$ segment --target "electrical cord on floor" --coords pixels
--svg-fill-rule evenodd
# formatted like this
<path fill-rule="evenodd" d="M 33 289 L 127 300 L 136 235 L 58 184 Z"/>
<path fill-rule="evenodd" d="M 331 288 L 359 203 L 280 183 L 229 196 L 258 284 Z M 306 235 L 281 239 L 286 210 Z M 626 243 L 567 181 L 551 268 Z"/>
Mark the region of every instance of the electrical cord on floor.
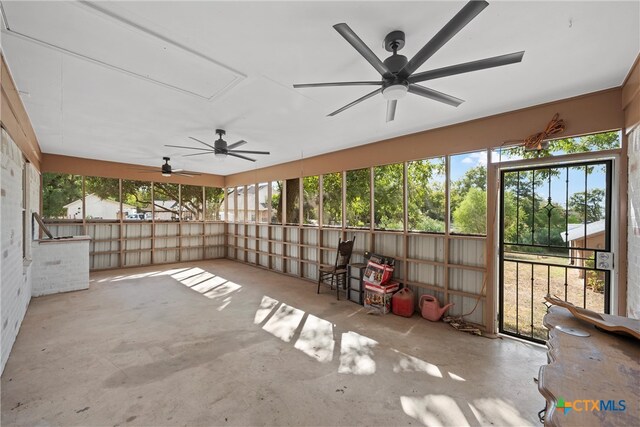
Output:
<path fill-rule="evenodd" d="M 541 424 L 543 424 L 545 423 L 546 413 L 546 405 L 542 410 L 538 412 L 538 418 Z"/>

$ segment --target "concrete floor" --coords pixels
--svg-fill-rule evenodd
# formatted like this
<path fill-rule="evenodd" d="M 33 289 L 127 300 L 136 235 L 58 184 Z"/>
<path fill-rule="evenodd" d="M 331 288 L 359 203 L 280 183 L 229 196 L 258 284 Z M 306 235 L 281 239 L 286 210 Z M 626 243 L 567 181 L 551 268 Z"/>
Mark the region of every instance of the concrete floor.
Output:
<path fill-rule="evenodd" d="M 547 356 L 543 348 L 508 339 L 490 339 L 461 333 L 443 323 L 430 323 L 417 315 L 408 318 L 368 315 L 362 307 L 347 301 L 336 301 L 334 293 L 315 294 L 315 284 L 226 260 L 216 260 L 93 273 L 90 290 L 33 298 L 1 380 L 1 425 L 409 425 L 538 425 L 536 414 L 545 404 L 533 380 Z"/>

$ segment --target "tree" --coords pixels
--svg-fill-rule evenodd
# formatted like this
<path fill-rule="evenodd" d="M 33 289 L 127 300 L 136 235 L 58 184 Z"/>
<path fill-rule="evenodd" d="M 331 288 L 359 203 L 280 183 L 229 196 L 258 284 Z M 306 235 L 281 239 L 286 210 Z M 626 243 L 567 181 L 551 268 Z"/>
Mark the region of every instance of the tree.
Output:
<path fill-rule="evenodd" d="M 403 163 L 374 167 L 374 189 L 375 207 L 374 214 L 375 224 L 376 228 L 385 229 L 403 229 L 404 216 L 403 205 L 403 182 L 404 168 Z"/>
<path fill-rule="evenodd" d="M 300 197 L 299 184 L 299 178 L 295 178 L 286 180 L 286 220 L 287 224 L 300 224 L 299 215 L 299 201 Z"/>
<path fill-rule="evenodd" d="M 271 223 L 276 224 L 282 224 L 282 197 L 283 181 L 275 181 L 271 183 L 272 187 L 272 191 L 271 202 L 272 214 Z"/>
<path fill-rule="evenodd" d="M 579 223 L 592 223 L 604 219 L 604 202 L 606 195 L 604 190 L 600 188 L 595 188 L 586 192 L 586 194 L 583 192 L 576 193 L 571 196 L 569 200 L 569 209 L 574 218 L 580 218 Z"/>
<path fill-rule="evenodd" d="M 64 206 L 82 197 L 82 177 L 80 176 L 67 174 L 43 173 L 42 176 L 43 218 L 58 218 L 67 216 Z"/>
<path fill-rule="evenodd" d="M 565 138 L 549 141 L 548 147 L 538 151 L 526 151 L 523 146 L 511 147 L 506 149 L 510 157 L 530 159 L 534 158 L 547 157 L 560 154 L 569 154 L 614 149 L 620 147 L 620 132 L 614 131 L 582 136 L 580 137 Z"/>
<path fill-rule="evenodd" d="M 476 187 L 471 187 L 464 198 L 453 213 L 453 223 L 455 232 L 467 234 L 486 234 L 486 214 L 487 198 L 486 191 Z"/>
<path fill-rule="evenodd" d="M 434 159 L 409 162 L 407 169 L 407 175 L 408 229 L 413 230 L 435 232 L 444 232 L 446 209 L 444 182 L 445 176 L 445 158 Z"/>
<path fill-rule="evenodd" d="M 222 219 L 220 210 L 221 212 L 222 205 L 224 201 L 224 189 L 215 187 L 205 187 L 205 198 L 206 212 L 205 219 L 220 220 Z"/>
<path fill-rule="evenodd" d="M 370 227 L 370 211 L 371 207 L 370 198 L 370 173 L 368 168 L 364 169 L 347 171 L 346 176 L 346 204 L 345 208 L 346 220 L 346 225 L 350 227 Z"/>
<path fill-rule="evenodd" d="M 324 175 L 323 176 L 323 225 L 329 225 L 333 226 L 342 224 L 342 174 L 338 172 Z"/>
<path fill-rule="evenodd" d="M 487 173 L 486 166 L 482 165 L 478 165 L 468 170 L 462 177 L 455 181 L 451 182 L 450 189 L 450 211 L 454 213 L 463 200 L 470 189 L 476 188 L 486 192 Z"/>
<path fill-rule="evenodd" d="M 319 194 L 319 176 L 308 176 L 303 178 L 303 204 L 304 224 L 309 224 L 318 225 Z"/>

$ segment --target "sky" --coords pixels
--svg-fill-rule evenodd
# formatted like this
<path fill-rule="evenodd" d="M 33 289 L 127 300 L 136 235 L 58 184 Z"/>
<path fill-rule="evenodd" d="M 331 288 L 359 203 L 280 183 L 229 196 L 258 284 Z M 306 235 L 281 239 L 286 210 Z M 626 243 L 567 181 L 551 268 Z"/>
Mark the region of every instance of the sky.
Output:
<path fill-rule="evenodd" d="M 451 156 L 450 159 L 450 176 L 452 181 L 459 180 L 470 169 L 480 165 L 487 166 L 487 155 L 486 151 L 480 151 Z M 564 209 L 566 207 L 567 195 L 566 191 L 567 169 L 559 167 L 557 176 L 553 176 L 551 180 L 551 191 L 552 203 Z M 569 183 L 568 187 L 569 195 L 569 200 L 574 193 L 583 193 L 585 190 L 585 175 L 583 167 L 569 167 L 568 174 Z M 587 176 L 586 190 L 590 191 L 596 188 L 600 188 L 604 190 L 606 187 L 606 181 L 605 166 L 601 165 L 593 168 Z M 548 181 L 543 182 L 537 181 L 536 188 L 536 194 L 546 199 L 549 194 Z"/>

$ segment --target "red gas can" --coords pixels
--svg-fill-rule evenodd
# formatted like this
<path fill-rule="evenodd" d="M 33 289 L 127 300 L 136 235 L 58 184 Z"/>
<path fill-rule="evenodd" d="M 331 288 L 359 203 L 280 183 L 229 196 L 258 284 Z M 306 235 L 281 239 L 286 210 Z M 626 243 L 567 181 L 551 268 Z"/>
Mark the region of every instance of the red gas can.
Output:
<path fill-rule="evenodd" d="M 405 287 L 399 291 L 394 294 L 392 298 L 392 312 L 397 315 L 405 317 L 411 317 L 414 312 L 414 295 L 410 288 Z"/>

